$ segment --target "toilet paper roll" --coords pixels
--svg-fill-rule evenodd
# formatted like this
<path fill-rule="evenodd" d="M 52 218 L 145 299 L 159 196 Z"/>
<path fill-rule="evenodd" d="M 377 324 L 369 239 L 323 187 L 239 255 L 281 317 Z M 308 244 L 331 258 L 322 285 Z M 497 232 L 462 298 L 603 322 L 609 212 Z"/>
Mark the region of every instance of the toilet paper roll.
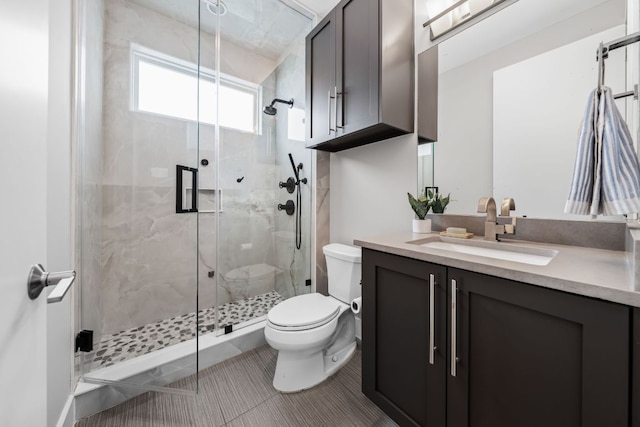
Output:
<path fill-rule="evenodd" d="M 360 313 L 361 309 L 362 302 L 362 298 L 360 297 L 356 298 L 351 302 L 351 309 L 354 314 L 356 314 Z"/>

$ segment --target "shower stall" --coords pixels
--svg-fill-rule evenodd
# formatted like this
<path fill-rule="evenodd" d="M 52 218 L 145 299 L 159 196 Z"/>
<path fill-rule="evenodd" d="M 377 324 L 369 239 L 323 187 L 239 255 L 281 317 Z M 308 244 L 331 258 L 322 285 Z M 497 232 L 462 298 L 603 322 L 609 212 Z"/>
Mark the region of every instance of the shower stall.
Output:
<path fill-rule="evenodd" d="M 230 334 L 241 335 L 243 330 L 256 330 L 270 308 L 284 299 L 311 291 L 311 214 L 312 154 L 304 145 L 304 37 L 312 27 L 314 16 L 290 0 L 77 0 L 76 5 L 76 224 L 76 253 L 79 283 L 77 298 L 77 374 L 81 382 L 155 390 L 195 390 L 198 381 L 174 382 L 195 373 L 216 356 L 202 356 L 204 348 Z"/>

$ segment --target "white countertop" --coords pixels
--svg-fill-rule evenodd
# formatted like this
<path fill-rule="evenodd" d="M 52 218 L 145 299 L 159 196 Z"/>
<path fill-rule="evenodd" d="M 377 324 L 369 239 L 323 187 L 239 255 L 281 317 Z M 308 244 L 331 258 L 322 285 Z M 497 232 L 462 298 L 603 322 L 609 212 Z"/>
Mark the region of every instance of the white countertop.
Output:
<path fill-rule="evenodd" d="M 438 236 L 439 232 L 429 234 L 399 233 L 353 240 L 354 244 L 366 248 L 401 256 L 517 281 L 636 307 L 640 307 L 640 292 L 634 290 L 634 286 L 625 251 L 617 251 L 512 240 L 500 242 L 500 245 L 515 245 L 557 250 L 558 252 L 548 265 L 540 266 L 432 249 L 407 242 Z M 474 237 L 473 240 L 483 240 L 483 237 Z"/>

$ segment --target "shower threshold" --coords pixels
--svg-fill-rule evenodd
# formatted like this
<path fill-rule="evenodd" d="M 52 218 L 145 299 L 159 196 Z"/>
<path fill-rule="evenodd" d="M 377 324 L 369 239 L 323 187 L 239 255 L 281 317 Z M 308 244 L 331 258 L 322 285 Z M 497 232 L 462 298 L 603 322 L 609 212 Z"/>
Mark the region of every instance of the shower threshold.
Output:
<path fill-rule="evenodd" d="M 195 338 L 93 371 L 82 376 L 76 386 L 74 394 L 75 412 L 76 419 L 84 418 L 104 410 L 148 391 L 162 391 L 180 395 L 195 396 L 196 386 L 193 380 L 196 369 L 202 370 L 265 344 L 264 331 L 266 315 L 245 324 L 232 333 L 221 335 L 211 333 Z M 196 344 L 198 349 L 196 362 Z M 185 380 L 191 378 L 190 382 Z"/>

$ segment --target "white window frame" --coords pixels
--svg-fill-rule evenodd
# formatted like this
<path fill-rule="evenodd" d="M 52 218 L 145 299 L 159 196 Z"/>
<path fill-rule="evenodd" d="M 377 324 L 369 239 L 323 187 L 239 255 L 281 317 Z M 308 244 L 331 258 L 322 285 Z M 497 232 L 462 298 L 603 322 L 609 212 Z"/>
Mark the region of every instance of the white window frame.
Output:
<path fill-rule="evenodd" d="M 192 120 L 174 116 L 151 112 L 139 109 L 138 95 L 139 63 L 143 61 L 188 75 L 215 83 L 215 71 L 202 66 L 198 74 L 198 65 L 143 46 L 135 43 L 131 43 L 130 50 L 131 73 L 130 102 L 130 110 L 134 112 L 169 117 L 176 120 L 188 121 Z M 262 86 L 224 73 L 220 73 L 220 86 L 224 86 L 249 93 L 254 96 L 254 104 L 252 109 L 254 129 L 250 131 L 221 125 L 222 128 L 230 129 L 241 132 L 259 133 L 260 125 L 260 106 L 262 102 Z M 201 124 L 213 126 L 217 125 L 200 121 Z M 217 122 L 218 118 L 213 119 Z"/>

